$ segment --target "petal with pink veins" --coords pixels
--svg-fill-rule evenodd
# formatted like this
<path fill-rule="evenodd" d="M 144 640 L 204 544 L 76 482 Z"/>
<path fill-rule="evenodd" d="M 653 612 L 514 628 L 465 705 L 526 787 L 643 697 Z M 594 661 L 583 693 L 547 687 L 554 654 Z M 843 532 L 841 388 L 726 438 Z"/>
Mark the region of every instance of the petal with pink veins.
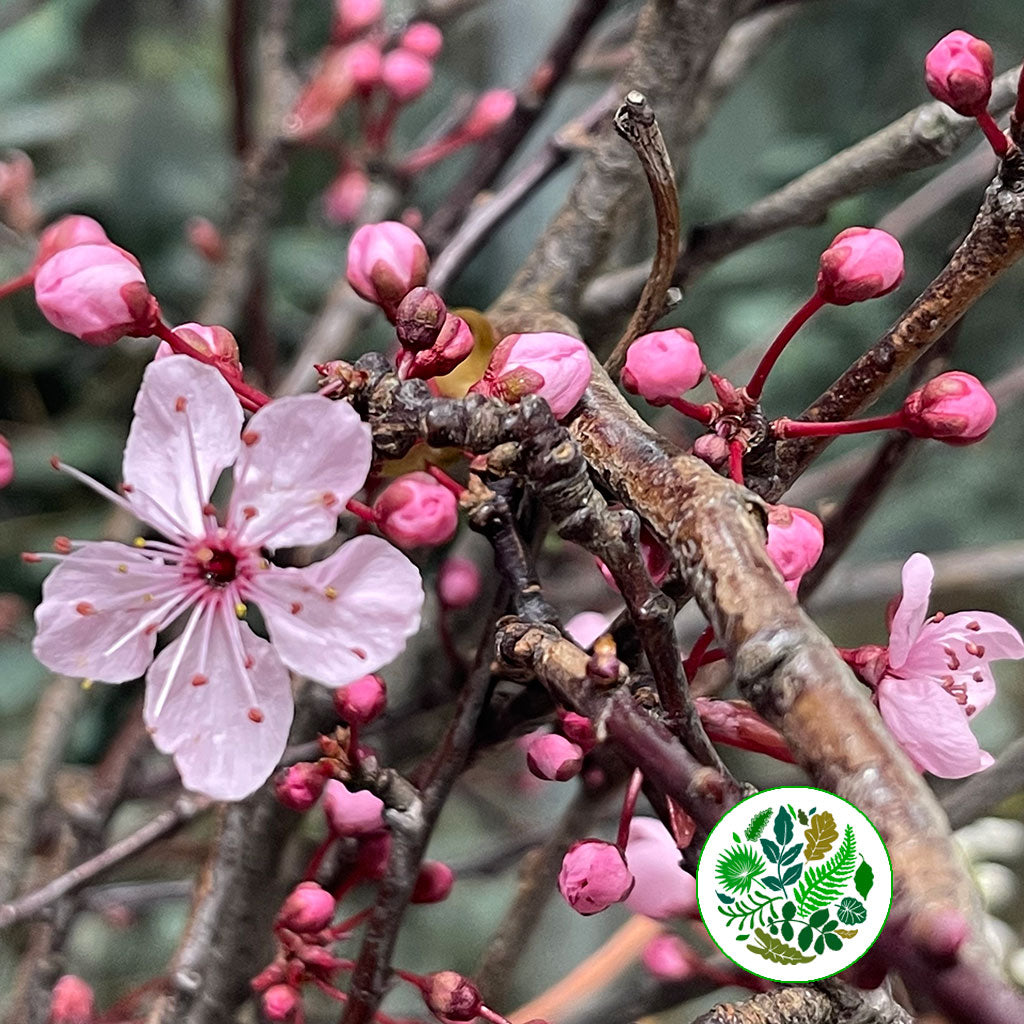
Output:
<path fill-rule="evenodd" d="M 418 569 L 402 554 L 382 539 L 363 535 L 344 544 L 327 559 L 304 568 L 269 568 L 253 580 L 253 596 L 264 616 L 275 647 L 284 662 L 295 671 L 330 686 L 343 685 L 392 661 L 402 650 L 408 637 L 418 629 L 424 594 Z"/>
<path fill-rule="evenodd" d="M 244 542 L 274 548 L 323 542 L 334 535 L 337 519 L 349 498 L 363 485 L 371 464 L 371 433 L 348 402 L 336 402 L 317 394 L 280 398 L 253 415 L 243 435 L 245 446 L 234 471 L 235 483 L 228 520 L 236 525 Z"/>
<path fill-rule="evenodd" d="M 37 630 L 32 649 L 39 661 L 55 672 L 118 683 L 140 677 L 152 660 L 156 639 L 156 628 L 145 630 L 147 619 L 152 622 L 158 610 L 176 595 L 186 591 L 175 568 L 152 560 L 129 546 L 112 542 L 87 543 L 61 562 L 45 580 L 42 587 L 42 601 L 35 613 Z"/>
<path fill-rule="evenodd" d="M 222 471 L 234 462 L 239 450 L 242 410 L 230 386 L 216 369 L 202 364 L 188 356 L 176 355 L 148 364 L 134 407 L 135 414 L 124 453 L 123 471 L 127 499 L 139 517 L 162 532 L 180 539 L 201 536 L 204 530 L 203 510 Z"/>
<path fill-rule="evenodd" d="M 928 622 L 921 631 L 919 642 L 949 643 L 952 639 L 963 643 L 972 642 L 984 649 L 981 656 L 987 661 L 1024 658 L 1024 644 L 1019 633 L 1009 622 L 994 613 L 978 611 L 964 611 L 946 615 L 938 622 Z"/>
<path fill-rule="evenodd" d="M 889 664 L 896 669 L 902 666 L 924 623 L 927 614 L 933 576 L 931 561 L 924 554 L 914 553 L 904 565 L 902 572 L 902 595 L 890 628 L 890 642 L 888 650 Z"/>
<path fill-rule="evenodd" d="M 962 778 L 982 770 L 993 763 L 991 755 L 981 749 L 970 728 L 964 709 L 951 694 L 929 679 L 899 679 L 887 677 L 880 682 L 876 692 L 882 718 L 899 744 L 919 769 L 946 778 Z"/>
<path fill-rule="evenodd" d="M 220 800 L 240 800 L 255 791 L 273 772 L 286 745 L 293 714 L 293 702 L 288 672 L 269 643 L 255 635 L 248 626 L 211 608 L 206 610 L 193 633 L 177 638 L 159 654 L 147 676 L 144 717 L 158 749 L 172 755 L 185 787 Z M 247 669 L 245 659 L 253 661 Z"/>

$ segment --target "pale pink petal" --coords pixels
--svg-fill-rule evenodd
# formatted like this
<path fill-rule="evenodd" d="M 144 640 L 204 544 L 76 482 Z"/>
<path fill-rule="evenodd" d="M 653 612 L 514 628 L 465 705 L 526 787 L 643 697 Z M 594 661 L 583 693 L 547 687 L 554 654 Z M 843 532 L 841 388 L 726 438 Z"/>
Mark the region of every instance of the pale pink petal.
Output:
<path fill-rule="evenodd" d="M 902 596 L 890 629 L 889 664 L 895 668 L 902 666 L 923 625 L 927 614 L 933 575 L 931 561 L 924 554 L 914 553 L 904 565 L 902 572 Z"/>
<path fill-rule="evenodd" d="M 110 541 L 86 544 L 62 561 L 43 582 L 42 601 L 35 613 L 37 632 L 32 646 L 37 659 L 53 671 L 110 682 L 121 682 L 140 677 L 152 660 L 156 637 L 156 628 L 145 629 L 147 622 L 156 625 L 161 607 L 186 591 L 175 568 L 155 562 L 129 546 Z"/>
<path fill-rule="evenodd" d="M 172 755 L 186 788 L 223 800 L 239 800 L 256 790 L 273 773 L 286 744 L 294 710 L 288 672 L 268 642 L 254 635 L 247 625 L 208 608 L 194 631 L 175 640 L 159 654 L 147 676 L 144 716 L 157 748 Z M 255 721 L 250 713 L 255 707 L 263 720 Z M 252 659 L 251 667 L 245 668 L 245 656 Z"/>
<path fill-rule="evenodd" d="M 124 454 L 123 474 L 129 501 L 139 517 L 166 534 L 182 538 L 203 535 L 203 510 L 222 471 L 235 460 L 239 447 L 242 410 L 230 386 L 217 370 L 180 354 L 149 363 L 135 403 L 135 413 Z"/>
<path fill-rule="evenodd" d="M 371 433 L 348 402 L 334 401 L 316 394 L 278 399 L 253 415 L 243 436 L 246 445 L 234 471 L 235 481 L 228 520 L 238 527 L 243 542 L 276 548 L 323 542 L 335 533 L 337 518 L 348 500 L 364 483 L 371 461 Z"/>
<path fill-rule="evenodd" d="M 680 853 L 667 829 L 659 820 L 646 817 L 635 817 L 630 823 L 628 840 L 625 851 L 626 862 L 635 879 L 634 887 L 624 902 L 632 912 L 659 919 L 692 914 L 696 909 L 695 878 L 679 866 Z"/>
<path fill-rule="evenodd" d="M 380 538 L 362 536 L 345 543 L 327 559 L 304 568 L 269 568 L 253 580 L 253 597 L 263 614 L 274 644 L 283 661 L 295 671 L 332 687 L 345 684 L 392 661 L 402 650 L 408 637 L 418 629 L 423 598 L 422 584 L 418 570 L 405 556 Z"/>
<path fill-rule="evenodd" d="M 953 640 L 976 643 L 985 649 L 983 656 L 986 661 L 1024 658 L 1024 643 L 1018 631 L 1007 621 L 994 613 L 979 611 L 964 611 L 947 615 L 936 623 L 928 622 L 921 632 L 920 640 L 930 639 L 940 643 Z"/>
<path fill-rule="evenodd" d="M 989 766 L 994 759 L 981 749 L 971 730 L 963 706 L 940 686 L 927 679 L 898 679 L 887 677 L 880 682 L 876 692 L 883 720 L 899 744 L 919 769 L 946 778 L 961 778 L 977 772 Z"/>

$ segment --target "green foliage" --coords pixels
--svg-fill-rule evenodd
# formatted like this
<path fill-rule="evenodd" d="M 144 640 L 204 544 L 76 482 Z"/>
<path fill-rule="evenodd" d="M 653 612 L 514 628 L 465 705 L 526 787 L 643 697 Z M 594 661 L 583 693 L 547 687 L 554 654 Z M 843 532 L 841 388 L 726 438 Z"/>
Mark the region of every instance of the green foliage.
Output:
<path fill-rule="evenodd" d="M 766 866 L 764 859 L 748 846 L 741 845 L 730 848 L 722 855 L 716 867 L 716 876 L 720 885 L 730 892 L 745 893 L 749 891 L 755 879 L 761 875 Z"/>
<path fill-rule="evenodd" d="M 771 817 L 772 813 L 770 808 L 766 808 L 756 814 L 748 825 L 744 834 L 747 840 L 754 841 L 760 838 Z"/>
<path fill-rule="evenodd" d="M 826 907 L 840 897 L 844 888 L 854 872 L 856 853 L 855 841 L 852 827 L 848 825 L 845 830 L 845 835 L 838 852 L 822 865 L 808 868 L 803 879 L 795 892 L 795 899 L 802 915 Z"/>
<path fill-rule="evenodd" d="M 779 809 L 774 822 L 774 832 L 776 840 L 780 847 L 784 846 L 790 843 L 793 837 L 794 831 L 794 827 L 793 818 L 784 807 Z"/>
<path fill-rule="evenodd" d="M 813 815 L 810 821 L 810 826 L 804 833 L 807 844 L 804 851 L 804 856 L 807 861 L 823 860 L 839 837 L 833 816 L 826 811 Z"/>
<path fill-rule="evenodd" d="M 719 899 L 728 905 L 719 907 L 719 912 L 727 918 L 727 926 L 737 923 L 738 928 L 751 927 L 755 920 L 760 924 L 767 924 L 771 919 L 770 909 L 781 897 L 755 893 L 745 899 L 734 901 L 730 898 L 723 897 L 719 892 Z"/>
<path fill-rule="evenodd" d="M 804 956 L 801 951 L 790 946 L 772 936 L 762 928 L 756 928 L 755 933 L 760 941 L 762 946 L 749 945 L 745 947 L 750 951 L 771 961 L 776 963 L 789 965 L 809 962 L 815 958 Z"/>
<path fill-rule="evenodd" d="M 860 901 L 850 897 L 845 897 L 840 903 L 836 911 L 837 918 L 845 924 L 850 925 L 859 924 L 866 920 L 867 914 L 866 908 Z"/>
<path fill-rule="evenodd" d="M 854 877 L 854 885 L 858 893 L 862 899 L 866 898 L 874 883 L 874 873 L 867 861 L 862 859 L 862 863 L 858 868 Z"/>

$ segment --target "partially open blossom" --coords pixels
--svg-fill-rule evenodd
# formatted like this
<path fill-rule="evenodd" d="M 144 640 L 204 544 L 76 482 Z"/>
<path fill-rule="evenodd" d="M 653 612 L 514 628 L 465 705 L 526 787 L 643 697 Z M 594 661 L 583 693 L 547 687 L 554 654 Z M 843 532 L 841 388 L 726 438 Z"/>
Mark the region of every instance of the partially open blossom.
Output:
<path fill-rule="evenodd" d="M 473 603 L 479 595 L 481 588 L 480 572 L 473 560 L 456 555 L 446 558 L 439 569 L 437 585 L 438 595 L 442 606 L 449 609 L 461 609 Z"/>
<path fill-rule="evenodd" d="M 362 226 L 354 234 L 348 247 L 347 278 L 352 287 L 361 297 L 382 307 L 392 319 L 399 304 L 406 294 L 414 288 L 425 284 L 429 262 L 425 246 L 417 234 L 405 225 L 395 221 L 387 221 Z"/>
<path fill-rule="evenodd" d="M 380 78 L 381 83 L 396 104 L 408 104 L 424 93 L 431 83 L 433 76 L 433 64 L 420 53 L 408 49 L 398 48 L 386 54 L 382 59 Z"/>
<path fill-rule="evenodd" d="M 400 476 L 385 489 L 376 500 L 373 507 L 378 527 L 387 538 L 402 547 L 437 546 L 450 540 L 458 527 L 458 507 L 455 495 L 427 473 L 417 471 Z"/>
<path fill-rule="evenodd" d="M 851 227 L 836 236 L 821 256 L 817 284 L 817 292 L 825 302 L 841 306 L 885 295 L 898 287 L 904 277 L 904 256 L 899 242 L 887 232 L 875 228 Z"/>
<path fill-rule="evenodd" d="M 631 819 L 625 853 L 627 865 L 635 880 L 633 888 L 624 902 L 631 911 L 656 919 L 694 915 L 696 911 L 695 881 L 693 876 L 679 867 L 680 854 L 675 842 L 663 824 L 655 818 L 637 816 Z"/>
<path fill-rule="evenodd" d="M 679 936 L 665 932 L 651 940 L 644 948 L 641 955 L 641 961 L 646 970 L 659 981 L 674 982 L 683 981 L 695 974 L 696 970 L 692 951 Z"/>
<path fill-rule="evenodd" d="M 582 767 L 583 759 L 583 750 L 564 736 L 554 733 L 536 733 L 530 738 L 527 748 L 526 757 L 528 768 L 533 775 L 546 781 L 566 781 L 576 776 Z"/>
<path fill-rule="evenodd" d="M 448 315 L 446 304 L 440 295 L 431 289 L 420 286 L 409 291 L 398 305 L 394 322 L 397 336 L 402 346 L 414 352 L 420 350 L 429 348 L 436 342 Z"/>
<path fill-rule="evenodd" d="M 368 674 L 336 690 L 334 697 L 335 706 L 341 718 L 347 722 L 361 725 L 370 723 L 382 713 L 387 704 L 387 689 L 384 680 L 376 674 Z"/>
<path fill-rule="evenodd" d="M 332 39 L 336 42 L 346 42 L 370 29 L 381 20 L 383 13 L 383 0 L 334 0 L 334 20 L 332 30 Z"/>
<path fill-rule="evenodd" d="M 51 997 L 49 1023 L 54 1024 L 92 1024 L 94 1012 L 94 998 L 92 988 L 78 976 L 68 974 L 61 977 L 54 986 Z"/>
<path fill-rule="evenodd" d="M 314 881 L 305 881 L 298 884 L 287 897 L 277 915 L 276 923 L 280 926 L 299 933 L 317 933 L 329 925 L 334 915 L 336 905 L 334 897 Z"/>
<path fill-rule="evenodd" d="M 796 593 L 802 576 L 816 564 L 821 555 L 824 544 L 823 526 L 817 516 L 797 507 L 778 504 L 768 508 L 767 549 L 768 555 L 779 570 L 790 591 Z"/>
<path fill-rule="evenodd" d="M 1024 643 L 1016 629 L 998 615 L 977 610 L 927 617 L 933 574 L 931 562 L 924 554 L 916 553 L 905 563 L 902 573 L 902 594 L 892 618 L 888 649 L 883 653 L 872 647 L 867 658 L 859 658 L 857 650 L 841 653 L 875 689 L 876 700 L 884 722 L 919 769 L 946 778 L 962 778 L 992 765 L 993 758 L 981 749 L 970 728 L 969 719 L 992 701 L 996 688 L 989 664 L 995 660 L 1024 658 Z"/>
<path fill-rule="evenodd" d="M 35 654 L 50 670 L 117 683 L 148 675 L 143 717 L 158 748 L 173 755 L 186 787 L 220 799 L 241 799 L 270 776 L 286 744 L 293 708 L 289 669 L 330 686 L 342 685 L 388 663 L 418 626 L 423 594 L 418 572 L 406 557 L 378 537 L 362 536 L 345 543 L 325 559 L 303 568 L 273 566 L 265 553 L 278 548 L 320 544 L 335 535 L 338 511 L 364 482 L 371 460 L 370 432 L 350 406 L 314 394 L 279 399 L 259 409 L 242 430 L 242 411 L 230 386 L 217 370 L 184 355 L 153 361 L 145 371 L 125 452 L 123 496 L 117 495 L 62 463 L 54 462 L 169 539 L 165 541 L 83 543 L 70 554 L 47 555 L 60 563 L 43 584 L 43 600 L 36 612 Z M 234 487 L 222 526 L 209 500 L 222 471 L 234 463 Z M 243 621 L 250 602 L 258 604 L 272 641 L 261 638 Z M 182 633 L 153 658 L 158 631 L 183 617 Z"/>
<path fill-rule="evenodd" d="M 173 332 L 199 353 L 215 358 L 219 364 L 239 375 L 241 371 L 237 341 L 230 331 L 220 325 L 202 325 L 190 322 L 172 328 Z M 154 355 L 154 359 L 162 359 L 175 355 L 174 351 L 166 341 L 162 341 Z"/>
<path fill-rule="evenodd" d="M 298 812 L 303 812 L 309 809 L 316 803 L 324 789 L 328 777 L 317 762 L 300 762 L 283 769 L 275 779 L 275 794 L 282 805 Z"/>
<path fill-rule="evenodd" d="M 46 319 L 59 329 L 97 346 L 109 345 L 125 336 L 147 336 L 151 334 L 158 314 L 158 306 L 147 285 L 137 260 L 127 252 L 112 244 L 85 243 L 60 250 L 39 266 L 34 282 L 36 302 Z"/>
<path fill-rule="evenodd" d="M 397 361 L 399 377 L 403 379 L 428 379 L 448 374 L 463 362 L 474 350 L 475 338 L 467 322 L 460 317 L 448 313 L 435 340 L 429 347 L 416 350 L 404 347 L 400 350 Z"/>
<path fill-rule="evenodd" d="M 443 1021 L 467 1022 L 473 1020 L 478 1015 L 483 1003 L 478 989 L 467 979 L 454 971 L 443 971 L 428 976 L 424 979 L 423 996 L 428 1009 Z"/>
<path fill-rule="evenodd" d="M 435 25 L 429 22 L 419 21 L 411 23 L 401 37 L 399 44 L 400 48 L 416 53 L 429 60 L 434 60 L 440 53 L 443 43 L 443 36 L 441 30 Z"/>
<path fill-rule="evenodd" d="M 13 479 L 15 469 L 13 456 L 8 442 L 6 438 L 0 435 L 0 488 L 8 486 Z"/>
<path fill-rule="evenodd" d="M 482 379 L 471 388 L 471 392 L 497 396 L 512 404 L 527 394 L 536 394 L 546 400 L 556 418 L 561 419 L 577 404 L 590 381 L 591 369 L 589 352 L 583 342 L 571 336 L 555 332 L 510 334 L 497 345 Z"/>
<path fill-rule="evenodd" d="M 706 370 L 698 347 L 691 332 L 682 327 L 640 335 L 629 347 L 621 376 L 623 387 L 629 392 L 640 395 L 653 405 L 664 405 L 696 386 L 704 377 Z"/>
<path fill-rule="evenodd" d="M 992 88 L 994 62 L 991 47 L 985 42 L 962 30 L 955 30 L 945 36 L 930 50 L 925 59 L 925 81 L 928 89 L 934 97 L 964 116 L 977 116 L 987 110 Z"/>
<path fill-rule="evenodd" d="M 333 223 L 343 225 L 351 223 L 358 217 L 366 202 L 369 192 L 370 184 L 368 176 L 362 167 L 354 165 L 344 169 L 328 186 L 323 195 L 323 207 L 326 218 Z"/>
<path fill-rule="evenodd" d="M 997 414 L 996 403 L 982 383 L 973 375 L 960 371 L 950 371 L 934 378 L 923 387 L 909 395 L 903 406 L 904 427 L 915 436 L 937 439 L 951 445 L 967 445 L 982 440 L 993 425 Z"/>
<path fill-rule="evenodd" d="M 285 1024 L 298 1024 L 300 1014 L 302 1006 L 302 998 L 299 990 L 288 984 L 280 983 L 267 988 L 260 997 L 263 1012 L 268 1021 Z"/>
<path fill-rule="evenodd" d="M 35 260 L 36 267 L 41 265 L 58 252 L 76 246 L 86 244 L 111 244 L 102 226 L 93 218 L 82 215 L 67 215 L 47 226 L 40 234 Z"/>
<path fill-rule="evenodd" d="M 378 797 L 366 790 L 351 791 L 342 782 L 332 779 L 326 783 L 324 795 L 324 812 L 331 830 L 338 836 L 361 836 L 376 832 L 384 827 L 383 813 L 384 804 Z"/>
<path fill-rule="evenodd" d="M 559 710 L 559 721 L 560 727 L 565 736 L 582 750 L 584 754 L 590 752 L 596 745 L 597 739 L 593 724 L 590 719 L 575 712 Z"/>
<path fill-rule="evenodd" d="M 615 845 L 598 839 L 585 839 L 572 845 L 564 857 L 558 880 L 559 890 L 568 904 L 583 916 L 599 913 L 615 903 L 622 902 L 630 893 L 634 885 L 634 879 L 621 852 Z"/>
<path fill-rule="evenodd" d="M 466 119 L 457 131 L 468 141 L 480 140 L 488 136 L 506 123 L 516 108 L 517 100 L 515 93 L 508 89 L 494 89 L 483 93 L 477 100 Z"/>
<path fill-rule="evenodd" d="M 417 904 L 427 904 L 440 902 L 446 899 L 451 892 L 455 879 L 454 873 L 448 865 L 439 861 L 424 861 L 420 867 L 411 897 L 411 902 Z"/>

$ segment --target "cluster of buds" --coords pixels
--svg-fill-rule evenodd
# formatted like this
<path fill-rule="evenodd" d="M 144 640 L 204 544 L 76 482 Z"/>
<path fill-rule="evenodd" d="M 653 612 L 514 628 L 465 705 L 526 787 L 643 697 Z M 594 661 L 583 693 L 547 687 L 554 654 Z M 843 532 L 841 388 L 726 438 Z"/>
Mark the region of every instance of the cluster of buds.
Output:
<path fill-rule="evenodd" d="M 427 379 L 448 374 L 468 357 L 475 345 L 473 333 L 463 318 L 448 313 L 445 303 L 439 294 L 425 287 L 418 287 L 409 292 L 399 305 L 395 321 L 396 333 L 401 347 L 397 359 L 399 376 L 403 379 Z"/>

